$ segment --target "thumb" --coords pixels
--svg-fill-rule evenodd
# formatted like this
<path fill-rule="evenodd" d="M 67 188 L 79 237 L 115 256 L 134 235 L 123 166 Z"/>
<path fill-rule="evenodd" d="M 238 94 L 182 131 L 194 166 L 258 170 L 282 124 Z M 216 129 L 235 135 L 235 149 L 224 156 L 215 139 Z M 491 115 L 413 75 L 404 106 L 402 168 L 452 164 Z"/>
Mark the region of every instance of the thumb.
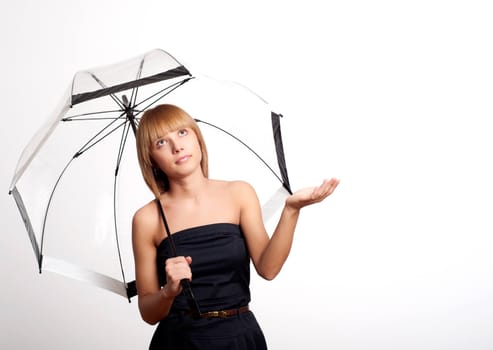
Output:
<path fill-rule="evenodd" d="M 190 256 L 186 256 L 185 258 L 188 264 L 191 265 L 192 261 L 192 258 Z"/>

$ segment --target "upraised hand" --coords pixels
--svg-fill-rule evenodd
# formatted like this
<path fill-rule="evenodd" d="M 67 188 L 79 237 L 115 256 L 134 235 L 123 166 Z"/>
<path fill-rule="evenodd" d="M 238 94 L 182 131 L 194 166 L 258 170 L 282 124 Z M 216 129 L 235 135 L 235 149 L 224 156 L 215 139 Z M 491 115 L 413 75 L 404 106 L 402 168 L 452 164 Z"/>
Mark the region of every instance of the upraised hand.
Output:
<path fill-rule="evenodd" d="M 334 178 L 329 180 L 325 179 L 321 185 L 317 187 L 310 187 L 302 189 L 297 191 L 286 200 L 286 206 L 296 209 L 300 209 L 308 205 L 321 202 L 330 195 L 331 195 L 338 185 L 341 180 Z"/>

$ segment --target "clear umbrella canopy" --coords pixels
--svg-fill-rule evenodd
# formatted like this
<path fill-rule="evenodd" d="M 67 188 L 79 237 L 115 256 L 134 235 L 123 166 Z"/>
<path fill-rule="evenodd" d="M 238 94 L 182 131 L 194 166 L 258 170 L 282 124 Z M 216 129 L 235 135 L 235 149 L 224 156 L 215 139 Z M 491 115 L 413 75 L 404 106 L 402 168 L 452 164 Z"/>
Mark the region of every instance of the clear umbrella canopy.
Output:
<path fill-rule="evenodd" d="M 131 220 L 135 211 L 154 197 L 144 183 L 137 160 L 134 133 L 144 110 L 162 103 L 172 103 L 181 107 L 197 120 L 205 138 L 209 154 L 209 177 L 214 178 L 249 181 L 257 190 L 264 207 L 265 222 L 274 213 L 290 190 L 284 158 L 280 129 L 280 115 L 272 112 L 266 102 L 243 86 L 232 82 L 219 81 L 199 74 L 193 74 L 168 53 L 162 50 L 153 50 L 142 55 L 116 64 L 77 72 L 58 109 L 27 145 L 18 162 L 10 188 L 28 232 L 40 271 L 48 270 L 91 283 L 129 298 L 135 294 L 132 284 L 134 273 L 131 239 Z"/>

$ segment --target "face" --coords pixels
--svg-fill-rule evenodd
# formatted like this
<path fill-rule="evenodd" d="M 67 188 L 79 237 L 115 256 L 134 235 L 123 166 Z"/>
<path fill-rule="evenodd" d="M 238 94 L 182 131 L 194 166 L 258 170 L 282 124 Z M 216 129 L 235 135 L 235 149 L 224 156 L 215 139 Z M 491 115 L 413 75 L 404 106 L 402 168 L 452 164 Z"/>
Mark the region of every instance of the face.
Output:
<path fill-rule="evenodd" d="M 202 157 L 201 149 L 196 135 L 192 129 L 188 128 L 180 128 L 159 137 L 153 141 L 151 148 L 151 154 L 152 158 L 156 164 L 170 179 L 182 177 L 187 175 L 194 171 L 201 171 L 200 164 Z"/>

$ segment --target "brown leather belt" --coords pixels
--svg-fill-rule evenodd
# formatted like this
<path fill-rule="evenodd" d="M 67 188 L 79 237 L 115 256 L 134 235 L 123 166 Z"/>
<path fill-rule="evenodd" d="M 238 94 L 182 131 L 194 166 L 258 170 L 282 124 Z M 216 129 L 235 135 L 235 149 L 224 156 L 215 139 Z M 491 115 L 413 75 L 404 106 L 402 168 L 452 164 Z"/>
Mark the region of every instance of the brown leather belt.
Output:
<path fill-rule="evenodd" d="M 235 309 L 223 310 L 217 311 L 213 311 L 205 312 L 200 314 L 200 318 L 226 318 L 247 312 L 250 310 L 248 305 Z M 186 314 L 190 314 L 190 312 L 186 312 Z"/>

